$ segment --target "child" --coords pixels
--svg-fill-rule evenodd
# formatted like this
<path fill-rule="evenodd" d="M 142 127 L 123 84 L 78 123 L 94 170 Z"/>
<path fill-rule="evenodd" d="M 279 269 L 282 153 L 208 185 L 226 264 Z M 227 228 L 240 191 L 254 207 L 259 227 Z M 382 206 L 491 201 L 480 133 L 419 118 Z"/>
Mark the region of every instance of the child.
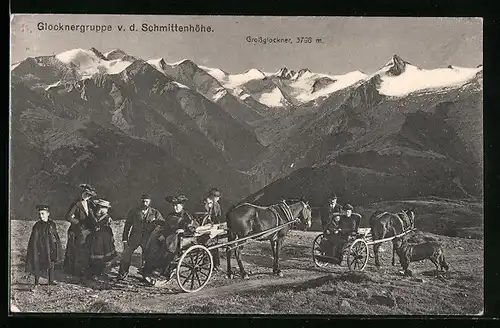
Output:
<path fill-rule="evenodd" d="M 36 209 L 38 213 L 39 221 L 37 221 L 33 227 L 28 244 L 27 255 L 26 271 L 34 275 L 35 276 L 34 287 L 38 287 L 39 283 L 39 278 L 46 273 L 48 273 L 48 285 L 56 285 L 54 278 L 54 264 L 62 258 L 62 247 L 59 235 L 58 235 L 55 222 L 49 219 L 50 213 L 50 208 L 46 205 L 37 205 Z"/>
<path fill-rule="evenodd" d="M 96 210 L 93 229 L 87 240 L 90 253 L 90 263 L 88 275 L 91 280 L 95 280 L 97 276 L 104 275 L 106 268 L 115 263 L 117 255 L 113 233 L 110 224 L 112 220 L 108 212 L 111 205 L 109 201 L 103 199 L 99 199 L 94 202 Z"/>

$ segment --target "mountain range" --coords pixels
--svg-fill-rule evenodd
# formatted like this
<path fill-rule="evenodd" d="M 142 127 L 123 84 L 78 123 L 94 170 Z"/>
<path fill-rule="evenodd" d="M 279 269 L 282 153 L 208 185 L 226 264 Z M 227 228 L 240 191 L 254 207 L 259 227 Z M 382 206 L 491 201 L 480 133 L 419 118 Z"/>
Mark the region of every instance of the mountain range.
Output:
<path fill-rule="evenodd" d="M 357 71 L 340 74 L 315 73 L 306 68 L 294 70 L 284 67 L 273 73 L 253 68 L 243 73 L 231 74 L 220 69 L 198 65 L 190 59 L 168 64 L 163 58 L 149 59 L 138 58 L 117 49 L 104 53 L 92 48 L 70 50 L 54 55 L 28 58 L 11 66 L 11 216 L 23 219 L 33 215 L 33 205 L 39 202 L 51 203 L 55 216 L 61 216 L 78 193 L 78 183 L 91 183 L 103 197 L 112 200 L 115 216 L 122 218 L 144 192 L 152 193 L 158 208 L 168 210 L 163 198 L 166 194 L 183 193 L 191 200 L 187 207 L 193 207 L 210 187 L 216 186 L 223 191 L 225 205 L 244 200 L 267 205 L 283 197 L 306 197 L 319 206 L 332 191 L 345 200 L 357 204 L 413 197 L 435 196 L 453 198 L 482 197 L 482 65 L 475 68 L 453 67 L 425 70 L 395 55 L 377 71 L 370 74 Z"/>

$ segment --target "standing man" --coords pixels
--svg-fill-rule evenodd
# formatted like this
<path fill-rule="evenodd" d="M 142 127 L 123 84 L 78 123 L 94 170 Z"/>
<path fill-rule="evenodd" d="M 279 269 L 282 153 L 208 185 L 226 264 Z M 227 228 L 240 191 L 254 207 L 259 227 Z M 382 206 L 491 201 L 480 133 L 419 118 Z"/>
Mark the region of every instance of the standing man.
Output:
<path fill-rule="evenodd" d="M 321 208 L 321 219 L 323 231 L 328 234 L 332 232 L 338 225 L 340 220 L 340 216 L 342 212 L 342 206 L 337 203 L 337 197 L 334 193 L 329 199 L 327 204 Z"/>
<path fill-rule="evenodd" d="M 62 258 L 62 247 L 59 235 L 58 234 L 55 222 L 49 218 L 50 212 L 49 206 L 45 205 L 37 205 L 36 208 L 39 220 L 34 225 L 28 242 L 26 262 L 26 271 L 34 275 L 34 288 L 38 287 L 39 281 L 39 277 L 47 274 L 49 285 L 56 285 L 54 278 L 54 264 Z"/>
<path fill-rule="evenodd" d="M 126 278 L 128 274 L 132 255 L 140 245 L 142 254 L 141 268 L 141 272 L 144 266 L 144 254 L 148 241 L 154 230 L 158 230 L 162 229 L 165 220 L 164 219 L 159 211 L 151 206 L 151 197 L 145 193 L 141 198 L 141 205 L 131 210 L 128 215 L 124 228 L 122 239 L 124 247 L 120 263 L 120 268 L 118 274 L 118 280 L 122 280 Z"/>
<path fill-rule="evenodd" d="M 201 224 L 205 214 L 211 215 L 210 216 L 212 224 L 221 223 L 222 219 L 222 214 L 221 207 L 219 201 L 221 196 L 221 192 L 216 188 L 212 188 L 208 193 L 207 197 L 201 202 L 200 208 L 197 214 L 204 214 L 199 217 L 199 224 Z"/>
<path fill-rule="evenodd" d="M 198 221 L 201 226 L 204 215 L 209 215 L 211 219 L 211 223 L 216 224 L 222 222 L 222 214 L 221 207 L 219 201 L 221 196 L 221 192 L 216 188 L 212 188 L 209 192 L 206 198 L 202 201 L 201 210 L 197 212 L 202 214 Z M 215 249 L 211 251 L 213 257 L 214 265 L 214 270 L 217 271 L 220 265 L 220 256 L 219 249 Z M 213 240 L 217 242 L 217 237 Z"/>

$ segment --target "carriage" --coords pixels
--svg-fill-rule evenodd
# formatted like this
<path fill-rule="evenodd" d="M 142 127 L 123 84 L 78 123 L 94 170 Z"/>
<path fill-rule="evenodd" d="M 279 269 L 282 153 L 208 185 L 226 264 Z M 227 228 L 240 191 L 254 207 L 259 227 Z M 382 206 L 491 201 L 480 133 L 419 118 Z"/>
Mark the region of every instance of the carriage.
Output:
<path fill-rule="evenodd" d="M 381 239 L 375 240 L 372 235 L 371 228 L 360 228 L 359 223 L 354 232 L 351 232 L 347 237 L 346 242 L 342 245 L 341 254 L 341 259 L 346 259 L 348 269 L 352 271 L 363 271 L 367 265 L 369 257 L 373 257 L 369 250 L 369 246 L 391 241 L 395 238 L 401 237 L 415 230 L 413 227 L 404 231 L 397 235 Z M 342 262 L 338 263 L 335 258 L 328 255 L 328 251 L 326 250 L 324 244 L 329 245 L 327 241 L 325 244 L 326 236 L 322 232 L 313 240 L 312 253 L 312 257 L 316 267 L 323 268 L 333 265 L 342 265 Z M 361 214 L 356 213 L 351 214 L 361 218 Z"/>
<path fill-rule="evenodd" d="M 204 288 L 209 281 L 213 272 L 214 264 L 211 251 L 218 249 L 231 250 L 251 240 L 260 240 L 282 229 L 288 225 L 294 224 L 297 220 L 293 220 L 273 228 L 232 241 L 227 240 L 228 229 L 226 223 L 219 223 L 215 224 L 211 223 L 205 224 L 197 228 L 193 235 L 184 235 L 182 231 L 178 239 L 178 251 L 174 259 L 171 264 L 174 268 L 173 273 L 179 286 L 184 292 L 191 293 L 197 292 Z"/>

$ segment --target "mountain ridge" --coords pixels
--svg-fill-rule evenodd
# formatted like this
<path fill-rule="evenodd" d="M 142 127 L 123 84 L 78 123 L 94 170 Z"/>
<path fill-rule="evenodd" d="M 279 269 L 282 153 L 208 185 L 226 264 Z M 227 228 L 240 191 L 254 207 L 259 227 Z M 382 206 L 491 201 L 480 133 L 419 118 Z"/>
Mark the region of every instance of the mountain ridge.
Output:
<path fill-rule="evenodd" d="M 17 159 L 16 166 L 41 184 L 38 188 L 21 179 L 18 188 L 31 188 L 33 195 L 42 195 L 43 180 L 54 189 L 53 199 L 66 203 L 66 197 L 86 172 L 82 165 L 93 158 L 112 163 L 114 159 L 102 157 L 107 146 L 119 161 L 145 166 L 153 174 L 175 179 L 175 171 L 192 173 L 193 179 L 188 179 L 185 188 L 197 200 L 209 186 L 220 187 L 229 203 L 246 198 L 266 203 L 279 200 L 282 194 L 297 194 L 300 188 L 289 179 L 310 182 L 301 189 L 304 196 L 316 202 L 333 189 L 347 195 L 351 189 L 357 202 L 380 201 L 377 192 L 392 200 L 399 195 L 408 196 L 479 197 L 482 193 L 481 177 L 482 157 L 482 66 L 474 68 L 452 67 L 427 70 L 416 66 L 396 55 L 372 74 L 355 71 L 339 75 L 315 73 L 306 68 L 290 69 L 285 66 L 273 73 L 252 69 L 236 74 L 198 64 L 188 59 L 169 64 L 164 58 L 144 59 L 132 56 L 117 48 L 104 53 L 93 47 L 88 50 L 76 48 L 55 55 L 30 58 L 10 66 L 15 98 L 26 93 L 33 104 L 14 98 L 11 111 L 22 114 L 18 121 L 16 152 L 44 164 L 30 166 Z M 143 148 L 176 165 L 162 167 L 170 173 L 158 173 L 162 165 L 148 156 L 149 164 L 116 153 L 119 144 Z M 386 182 L 394 191 L 379 192 L 377 186 Z M 112 141 L 109 145 L 96 140 L 96 136 L 107 136 Z M 18 201 L 32 197 L 19 191 Z M 144 183 L 135 180 L 136 188 L 145 188 Z M 38 103 L 44 108 L 25 111 Z M 182 181 L 173 184 L 181 191 Z M 137 154 L 142 154 L 142 149 L 130 149 Z M 113 175 L 121 186 L 126 183 Z M 95 143 L 103 149 L 91 148 Z M 56 173 L 41 174 L 37 170 Z M 24 211 L 18 203 L 16 211 Z M 118 193 L 120 199 L 127 199 Z"/>

